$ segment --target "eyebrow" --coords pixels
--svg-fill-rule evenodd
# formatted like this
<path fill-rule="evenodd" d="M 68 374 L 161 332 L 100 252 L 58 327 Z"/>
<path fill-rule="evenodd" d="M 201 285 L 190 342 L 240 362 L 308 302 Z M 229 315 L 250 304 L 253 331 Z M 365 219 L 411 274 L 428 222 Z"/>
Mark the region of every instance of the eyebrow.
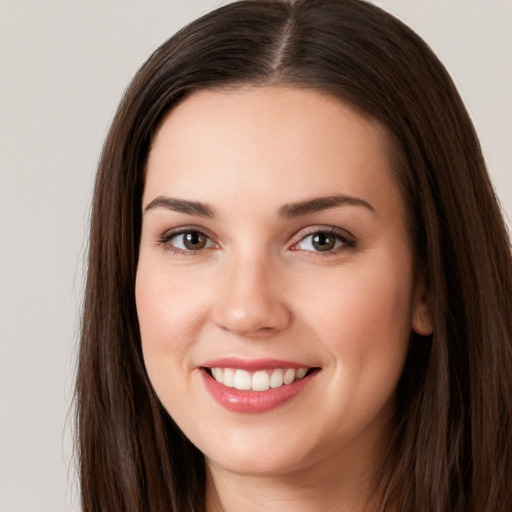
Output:
<path fill-rule="evenodd" d="M 331 196 L 321 197 L 285 205 L 279 210 L 279 217 L 284 218 L 293 218 L 314 213 L 328 209 L 344 205 L 364 207 L 376 214 L 375 208 L 369 203 L 359 198 L 346 195 L 333 195 Z"/>
<path fill-rule="evenodd" d="M 278 216 L 281 218 L 294 218 L 345 205 L 363 207 L 376 214 L 374 207 L 369 203 L 359 198 L 346 195 L 331 195 L 333 196 L 320 197 L 284 205 L 279 211 Z M 212 218 L 216 216 L 216 211 L 214 207 L 206 203 L 181 199 L 165 196 L 158 196 L 149 203 L 144 209 L 144 213 L 152 209 L 159 208 L 163 208 L 181 213 L 203 217 Z"/>
<path fill-rule="evenodd" d="M 144 213 L 152 209 L 158 208 L 162 208 L 186 214 L 210 218 L 215 217 L 216 213 L 214 208 L 210 205 L 205 203 L 174 198 L 166 196 L 158 196 L 149 203 L 144 209 Z"/>

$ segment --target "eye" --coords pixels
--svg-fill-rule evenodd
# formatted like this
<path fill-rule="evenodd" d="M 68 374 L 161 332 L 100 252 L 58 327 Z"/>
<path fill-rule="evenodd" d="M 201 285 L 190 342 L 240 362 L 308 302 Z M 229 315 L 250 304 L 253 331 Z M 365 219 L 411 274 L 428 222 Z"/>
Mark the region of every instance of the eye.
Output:
<path fill-rule="evenodd" d="M 167 233 L 160 241 L 176 253 L 188 253 L 210 248 L 216 247 L 215 243 L 204 233 L 198 230 L 191 230 L 193 229 L 184 231 Z"/>
<path fill-rule="evenodd" d="M 352 247 L 356 244 L 345 236 L 336 231 L 324 230 L 318 230 L 304 237 L 298 242 L 292 246 L 292 250 L 300 250 L 316 252 L 335 252 L 347 247 Z"/>

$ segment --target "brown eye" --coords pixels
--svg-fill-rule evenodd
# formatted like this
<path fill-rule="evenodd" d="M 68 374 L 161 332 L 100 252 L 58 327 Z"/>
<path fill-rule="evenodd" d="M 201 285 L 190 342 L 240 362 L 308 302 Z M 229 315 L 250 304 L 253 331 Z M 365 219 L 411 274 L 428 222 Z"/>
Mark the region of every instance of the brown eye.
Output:
<path fill-rule="evenodd" d="M 342 234 L 337 231 L 324 230 L 320 230 L 303 237 L 300 241 L 293 246 L 293 250 L 299 250 L 320 253 L 334 253 L 344 249 L 354 247 L 355 243 Z"/>
<path fill-rule="evenodd" d="M 211 239 L 207 235 L 200 231 L 196 230 L 189 230 L 176 233 L 165 236 L 161 241 L 170 248 L 178 252 L 186 253 L 189 252 L 196 252 L 205 249 L 215 247 L 215 245 Z"/>
<path fill-rule="evenodd" d="M 331 250 L 335 247 L 336 241 L 335 237 L 328 233 L 318 233 L 312 236 L 312 246 L 318 251 L 327 251 Z"/>
<path fill-rule="evenodd" d="M 201 249 L 205 247 L 208 239 L 203 233 L 196 231 L 185 233 L 181 236 L 183 236 L 183 244 L 187 250 L 197 250 Z"/>

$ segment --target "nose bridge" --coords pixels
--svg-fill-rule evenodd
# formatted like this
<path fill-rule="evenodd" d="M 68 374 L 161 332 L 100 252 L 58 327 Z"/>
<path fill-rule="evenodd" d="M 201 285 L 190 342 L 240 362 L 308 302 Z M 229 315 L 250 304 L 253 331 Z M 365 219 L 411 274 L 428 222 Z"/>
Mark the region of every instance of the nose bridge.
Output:
<path fill-rule="evenodd" d="M 223 328 L 239 335 L 252 337 L 270 333 L 284 328 L 288 324 L 290 317 L 290 311 L 282 294 L 279 289 L 279 270 L 276 262 L 270 253 L 262 250 L 247 250 L 234 253 L 228 257 L 223 270 L 220 275 L 220 288 L 219 301 L 214 307 L 216 323 Z"/>

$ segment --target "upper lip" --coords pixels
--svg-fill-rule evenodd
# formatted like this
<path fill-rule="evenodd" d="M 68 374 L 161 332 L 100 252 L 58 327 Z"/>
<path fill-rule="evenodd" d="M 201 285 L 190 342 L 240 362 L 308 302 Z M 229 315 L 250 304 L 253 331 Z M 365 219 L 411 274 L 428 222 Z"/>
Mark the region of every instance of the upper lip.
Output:
<path fill-rule="evenodd" d="M 197 366 L 207 368 L 226 368 L 241 369 L 249 371 L 255 371 L 269 369 L 285 368 L 286 369 L 291 368 L 296 369 L 307 368 L 311 368 L 312 366 L 308 364 L 294 362 L 275 359 L 264 358 L 258 359 L 244 359 L 233 357 L 227 357 L 206 361 Z"/>

